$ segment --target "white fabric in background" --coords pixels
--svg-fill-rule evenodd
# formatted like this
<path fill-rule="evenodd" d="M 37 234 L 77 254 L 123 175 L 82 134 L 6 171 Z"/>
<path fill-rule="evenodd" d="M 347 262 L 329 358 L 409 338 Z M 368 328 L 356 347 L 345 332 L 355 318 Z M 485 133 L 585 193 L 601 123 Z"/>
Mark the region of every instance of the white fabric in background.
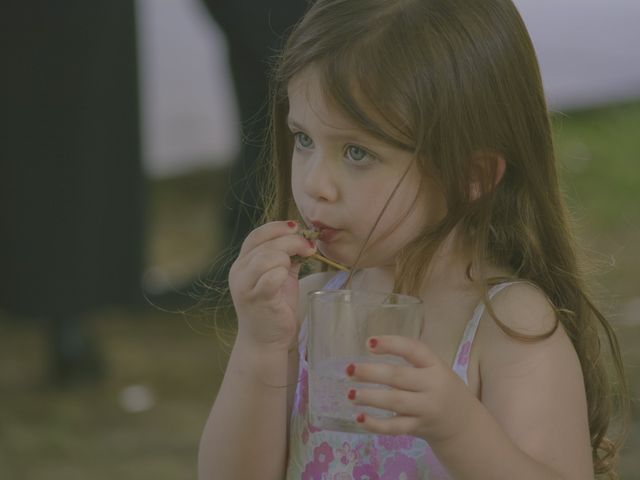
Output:
<path fill-rule="evenodd" d="M 640 0 L 514 0 L 526 24 L 537 52 L 546 93 L 551 109 L 564 110 L 596 106 L 608 103 L 640 99 Z"/>
<path fill-rule="evenodd" d="M 209 168 L 226 164 L 235 158 L 239 149 L 239 121 L 233 84 L 228 64 L 225 37 L 210 17 L 205 7 L 197 0 L 137 0 L 137 23 L 138 27 L 143 160 L 147 174 L 152 177 L 163 177 L 181 174 L 202 168 Z"/>

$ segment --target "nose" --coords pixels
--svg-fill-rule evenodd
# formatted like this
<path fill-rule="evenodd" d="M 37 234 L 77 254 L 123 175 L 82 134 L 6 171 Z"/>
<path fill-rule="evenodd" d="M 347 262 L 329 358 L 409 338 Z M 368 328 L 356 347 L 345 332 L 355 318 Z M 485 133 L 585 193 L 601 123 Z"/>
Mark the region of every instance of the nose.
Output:
<path fill-rule="evenodd" d="M 308 168 L 306 170 L 304 180 L 304 190 L 310 197 L 317 201 L 330 202 L 337 201 L 339 190 L 337 181 L 338 177 L 338 172 L 330 159 L 318 152 L 316 152 L 309 160 Z"/>

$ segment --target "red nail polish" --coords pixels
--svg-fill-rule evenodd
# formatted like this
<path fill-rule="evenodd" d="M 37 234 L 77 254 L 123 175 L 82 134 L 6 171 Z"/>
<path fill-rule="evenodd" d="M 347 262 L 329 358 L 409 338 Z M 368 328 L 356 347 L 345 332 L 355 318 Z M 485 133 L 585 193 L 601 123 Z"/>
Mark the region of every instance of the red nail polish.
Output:
<path fill-rule="evenodd" d="M 353 364 L 349 364 L 346 369 L 346 372 L 348 376 L 353 376 L 355 372 L 355 365 Z"/>
<path fill-rule="evenodd" d="M 363 423 L 365 420 L 365 415 L 362 413 L 357 416 L 356 421 L 359 423 Z"/>
<path fill-rule="evenodd" d="M 296 226 L 296 222 L 292 221 L 288 221 L 287 224 L 288 227 L 290 228 L 294 228 Z"/>
<path fill-rule="evenodd" d="M 354 400 L 356 396 L 356 391 L 354 389 L 350 389 L 348 393 L 348 399 L 350 400 Z"/>
<path fill-rule="evenodd" d="M 378 340 L 375 338 L 371 338 L 369 341 L 369 345 L 371 349 L 374 349 L 378 344 Z"/>
<path fill-rule="evenodd" d="M 311 239 L 307 239 L 308 243 L 309 243 L 310 247 L 314 248 L 316 247 L 315 242 Z"/>

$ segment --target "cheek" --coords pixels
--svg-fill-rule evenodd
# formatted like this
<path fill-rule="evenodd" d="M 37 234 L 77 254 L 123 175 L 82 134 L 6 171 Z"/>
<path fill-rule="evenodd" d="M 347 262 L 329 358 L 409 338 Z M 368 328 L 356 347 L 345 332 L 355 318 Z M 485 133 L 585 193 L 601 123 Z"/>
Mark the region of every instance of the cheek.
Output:
<path fill-rule="evenodd" d="M 434 224 L 442 218 L 439 212 L 440 208 L 424 186 L 418 182 L 412 182 L 407 188 L 398 190 L 386 210 L 378 229 L 380 235 L 385 236 L 397 243 L 406 244 L 422 231 L 428 225 Z M 379 212 L 384 203 L 375 212 Z"/>
<path fill-rule="evenodd" d="M 417 213 L 413 199 L 403 195 L 399 190 L 387 206 L 374 231 L 369 243 L 370 252 L 376 251 L 380 255 L 379 249 L 394 251 L 408 241 L 416 225 Z M 363 195 L 358 198 L 358 214 L 353 216 L 357 221 L 357 227 L 358 235 L 363 239 L 367 237 L 385 206 L 389 196 L 377 194 L 371 195 Z"/>
<path fill-rule="evenodd" d="M 301 174 L 299 170 L 292 166 L 291 171 L 291 186 L 290 184 L 292 194 L 296 207 L 300 208 L 300 201 L 302 197 L 301 193 L 302 191 L 302 183 L 303 179 Z"/>
<path fill-rule="evenodd" d="M 351 201 L 352 202 L 345 202 L 346 205 L 352 205 L 349 208 L 349 217 L 353 219 L 353 223 L 356 227 L 360 235 L 366 235 L 373 227 L 380 213 L 384 207 L 386 202 L 386 198 L 379 194 L 380 190 L 375 189 L 369 190 L 361 189 L 357 189 Z M 389 209 L 393 205 L 389 205 L 381 220 L 380 226 L 384 223 Z"/>

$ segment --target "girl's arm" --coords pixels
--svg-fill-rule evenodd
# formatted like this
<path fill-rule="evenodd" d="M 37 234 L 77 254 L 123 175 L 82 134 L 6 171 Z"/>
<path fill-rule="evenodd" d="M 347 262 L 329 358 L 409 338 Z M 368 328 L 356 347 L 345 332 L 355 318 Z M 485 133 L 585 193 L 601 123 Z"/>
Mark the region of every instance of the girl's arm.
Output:
<path fill-rule="evenodd" d="M 252 479 L 281 480 L 284 476 L 286 449 L 287 413 L 287 375 L 288 351 L 259 347 L 238 339 L 233 348 L 222 384 L 209 417 L 200 443 L 198 477 L 202 480 Z"/>
<path fill-rule="evenodd" d="M 480 360 L 481 400 L 472 407 L 466 432 L 434 447 L 449 466 L 455 478 L 586 479 L 594 476 L 591 452 L 586 399 L 581 367 L 576 353 L 563 328 L 559 328 L 550 338 L 530 344 L 507 336 L 492 319 L 485 313 L 477 338 Z M 529 284 L 512 285 L 494 299 L 494 309 L 499 319 L 518 332 L 537 335 L 550 331 L 555 322 L 555 313 L 542 293 Z M 473 446 L 468 455 L 454 460 L 457 451 Z M 474 466 L 480 466 L 485 475 L 473 474 Z"/>
<path fill-rule="evenodd" d="M 315 248 L 296 233 L 297 227 L 293 222 L 273 222 L 257 228 L 246 239 L 239 254 L 230 271 L 229 284 L 238 321 L 238 332 L 221 387 L 205 427 L 200 445 L 198 471 L 200 480 L 256 479 L 265 480 L 281 480 L 285 471 L 288 420 L 287 403 L 288 369 L 291 346 L 295 344 L 299 295 L 298 266 L 290 260 L 295 255 L 306 257 L 315 252 Z"/>
<path fill-rule="evenodd" d="M 593 478 L 593 474 L 585 392 L 578 358 L 564 330 L 560 327 L 549 339 L 528 343 L 510 337 L 485 313 L 471 355 L 478 355 L 481 381 L 480 399 L 476 398 L 458 376 L 421 341 L 396 336 L 380 336 L 369 346 L 375 354 L 391 354 L 403 357 L 413 366 L 409 367 L 374 364 L 355 364 L 352 380 L 391 385 L 392 390 L 356 389 L 354 403 L 396 411 L 398 415 L 388 419 L 380 419 L 367 415 L 362 416 L 362 426 L 371 432 L 390 435 L 409 434 L 426 439 L 438 458 L 456 480 L 560 480 L 573 480 Z M 525 284 L 510 287 L 496 296 L 492 304 L 499 319 L 518 332 L 537 335 L 550 331 L 554 324 L 554 313 L 544 296 L 533 287 Z"/>

